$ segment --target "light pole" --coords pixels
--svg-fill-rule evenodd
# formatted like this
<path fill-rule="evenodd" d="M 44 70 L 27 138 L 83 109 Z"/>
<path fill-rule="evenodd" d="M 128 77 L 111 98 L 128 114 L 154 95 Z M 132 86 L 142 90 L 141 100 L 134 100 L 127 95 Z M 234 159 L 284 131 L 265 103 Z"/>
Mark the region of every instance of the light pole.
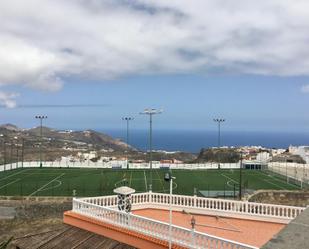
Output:
<path fill-rule="evenodd" d="M 165 172 L 164 180 L 169 182 L 170 183 L 170 187 L 169 204 L 169 249 L 173 248 L 172 247 L 172 192 L 173 180 L 176 179 L 176 178 L 172 176 L 171 172 L 167 172 L 166 174 Z"/>
<path fill-rule="evenodd" d="M 226 119 L 219 118 L 215 118 L 217 119 L 213 119 L 215 123 L 216 122 L 218 125 L 218 151 L 219 149 L 218 154 L 218 167 L 220 170 L 220 150 L 219 150 L 221 146 L 221 123 L 226 121 L 224 120 Z"/>
<path fill-rule="evenodd" d="M 24 138 L 22 138 L 22 153 L 21 151 L 22 155 L 21 153 L 22 161 L 22 167 L 23 169 L 24 157 Z"/>
<path fill-rule="evenodd" d="M 39 146 L 40 152 L 40 168 L 42 168 L 42 123 L 43 119 L 47 119 L 47 116 L 45 115 L 36 115 L 35 118 L 40 120 L 40 148 Z"/>
<path fill-rule="evenodd" d="M 239 200 L 241 200 L 242 196 L 242 166 L 243 168 L 242 162 L 243 158 L 242 151 L 240 153 L 240 169 L 239 173 L 240 171 L 239 180 Z"/>
<path fill-rule="evenodd" d="M 152 116 L 157 114 L 161 114 L 162 112 L 162 110 L 158 110 L 151 108 L 147 108 L 149 109 L 145 109 L 142 113 L 141 111 L 140 114 L 149 115 L 150 128 L 149 135 L 149 150 L 150 154 L 149 158 L 150 162 L 150 190 L 152 190 Z"/>
<path fill-rule="evenodd" d="M 221 146 L 221 123 L 226 121 L 224 120 L 226 119 L 219 118 L 215 118 L 217 119 L 213 119 L 215 123 L 216 121 L 218 125 L 218 148 L 222 147 Z"/>
<path fill-rule="evenodd" d="M 123 117 L 122 120 L 126 121 L 126 125 L 127 131 L 126 130 L 127 134 L 126 135 L 127 139 L 126 137 L 127 149 L 126 153 L 127 155 L 127 169 L 129 169 L 129 162 L 128 158 L 129 150 L 129 122 L 135 119 L 132 117 Z"/>

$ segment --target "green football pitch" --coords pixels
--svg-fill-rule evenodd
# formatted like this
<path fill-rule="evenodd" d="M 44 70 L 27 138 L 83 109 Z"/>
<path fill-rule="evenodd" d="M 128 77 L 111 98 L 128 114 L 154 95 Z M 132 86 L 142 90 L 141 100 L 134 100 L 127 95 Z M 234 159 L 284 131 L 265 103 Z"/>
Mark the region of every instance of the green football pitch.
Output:
<path fill-rule="evenodd" d="M 149 186 L 152 181 L 152 192 L 169 192 L 169 184 L 164 181 L 164 173 L 167 171 L 162 169 L 144 170 L 86 169 L 58 168 L 23 168 L 4 172 L 0 172 L 0 195 L 5 196 L 72 196 L 74 192 L 76 196 L 96 196 L 113 194 L 113 189 L 120 186 L 125 185 L 132 187 L 138 192 L 142 192 L 149 191 Z M 172 174 L 176 177 L 173 188 L 173 193 L 177 194 L 192 195 L 195 189 L 202 192 L 225 191 L 230 192 L 238 190 L 239 176 L 239 170 L 215 170 L 172 170 Z M 245 188 L 251 190 L 264 189 L 287 190 L 299 189 L 299 186 L 288 183 L 284 179 L 274 175 L 266 171 L 250 170 L 242 170 L 242 181 Z"/>

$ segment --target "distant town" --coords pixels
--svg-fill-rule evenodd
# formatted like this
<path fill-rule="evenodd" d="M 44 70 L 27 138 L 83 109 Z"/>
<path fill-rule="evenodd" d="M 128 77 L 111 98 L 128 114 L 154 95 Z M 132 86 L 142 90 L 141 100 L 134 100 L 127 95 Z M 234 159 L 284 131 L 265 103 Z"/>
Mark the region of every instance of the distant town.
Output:
<path fill-rule="evenodd" d="M 24 161 L 39 161 L 41 152 L 43 161 L 48 161 L 57 162 L 62 165 L 70 163 L 115 163 L 115 164 L 128 161 L 130 163 L 145 163 L 149 162 L 149 151 L 141 151 L 127 144 L 123 141 L 111 137 L 105 134 L 92 130 L 79 131 L 67 130 L 58 130 L 46 127 L 42 127 L 42 143 L 40 136 L 40 128 L 23 129 L 11 124 L 0 125 L 0 143 L 2 147 L 0 154 L 2 154 L 1 160 L 5 163 Z M 198 154 L 180 151 L 175 151 L 153 150 L 153 163 L 170 164 L 195 163 L 237 163 L 240 159 L 250 162 L 277 162 L 298 163 L 302 164 L 309 163 L 309 146 L 291 146 L 288 148 L 267 148 L 259 146 L 221 147 L 202 148 Z M 40 143 L 42 147 L 40 151 Z"/>

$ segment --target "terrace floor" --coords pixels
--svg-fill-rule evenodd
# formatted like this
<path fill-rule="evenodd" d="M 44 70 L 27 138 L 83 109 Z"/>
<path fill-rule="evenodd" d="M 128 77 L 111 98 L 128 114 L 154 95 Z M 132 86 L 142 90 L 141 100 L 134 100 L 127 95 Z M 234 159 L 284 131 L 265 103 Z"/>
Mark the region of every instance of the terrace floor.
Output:
<path fill-rule="evenodd" d="M 260 247 L 266 243 L 287 225 L 283 224 L 259 221 L 247 220 L 243 219 L 222 217 L 205 215 L 199 215 L 193 214 L 196 222 L 195 230 L 197 231 L 235 241 L 258 247 Z M 169 222 L 169 210 L 151 209 L 139 209 L 132 212 L 137 215 L 153 219 L 164 222 Z M 183 227 L 191 229 L 191 219 L 192 215 L 184 212 L 179 212 L 173 211 L 173 224 Z"/>

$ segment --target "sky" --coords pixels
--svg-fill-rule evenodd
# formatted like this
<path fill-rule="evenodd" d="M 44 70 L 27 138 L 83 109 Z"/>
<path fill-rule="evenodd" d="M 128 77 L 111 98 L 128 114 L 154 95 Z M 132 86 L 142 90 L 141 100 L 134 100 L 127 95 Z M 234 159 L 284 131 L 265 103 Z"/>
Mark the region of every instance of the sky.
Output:
<path fill-rule="evenodd" d="M 163 113 L 154 117 L 154 125 L 159 129 L 196 130 L 213 130 L 217 128 L 212 118 L 221 117 L 226 119 L 225 130 L 309 132 L 309 2 L 305 0 L 274 0 L 262 1 L 240 0 L 168 0 L 100 0 L 27 0 L 5 0 L 0 3 L 0 123 L 13 123 L 26 128 L 36 126 L 35 114 L 47 114 L 46 126 L 64 129 L 123 129 L 122 116 L 133 116 L 132 127 L 146 130 L 148 118 L 138 113 L 147 107 L 161 109 Z"/>

